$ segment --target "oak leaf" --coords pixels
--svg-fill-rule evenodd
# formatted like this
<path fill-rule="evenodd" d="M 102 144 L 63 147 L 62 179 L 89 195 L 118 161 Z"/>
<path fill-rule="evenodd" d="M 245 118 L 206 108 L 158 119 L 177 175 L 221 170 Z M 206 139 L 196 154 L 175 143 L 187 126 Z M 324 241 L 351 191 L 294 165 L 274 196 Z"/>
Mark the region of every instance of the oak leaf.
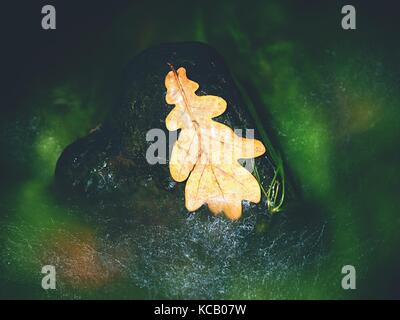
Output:
<path fill-rule="evenodd" d="M 229 219 L 234 220 L 240 218 L 242 211 L 242 200 L 246 200 L 256 203 L 260 202 L 261 194 L 260 187 L 254 176 L 238 162 L 238 159 L 245 159 L 257 157 L 265 153 L 265 148 L 261 141 L 254 139 L 243 138 L 235 134 L 231 128 L 211 119 L 224 113 L 227 107 L 226 101 L 221 97 L 209 95 L 199 96 L 194 92 L 199 88 L 199 84 L 187 78 L 185 68 L 181 67 L 177 70 L 170 64 L 171 70 L 166 76 L 165 85 L 167 89 L 166 102 L 175 106 L 166 118 L 166 126 L 169 131 L 181 130 L 179 137 L 173 147 L 169 165 L 170 172 L 173 179 L 178 182 L 183 182 L 188 178 L 185 189 L 185 206 L 190 211 L 195 211 L 206 203 L 213 214 L 224 213 Z"/>

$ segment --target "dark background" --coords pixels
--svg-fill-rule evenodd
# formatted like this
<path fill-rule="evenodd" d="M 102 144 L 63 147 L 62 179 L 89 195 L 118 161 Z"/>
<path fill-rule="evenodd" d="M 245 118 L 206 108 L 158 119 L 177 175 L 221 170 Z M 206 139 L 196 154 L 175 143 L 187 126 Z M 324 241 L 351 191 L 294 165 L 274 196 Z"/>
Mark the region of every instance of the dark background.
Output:
<path fill-rule="evenodd" d="M 94 54 L 98 45 L 102 40 L 104 31 L 108 29 L 117 15 L 130 7 L 138 14 L 133 19 L 140 19 L 143 13 L 159 17 L 161 10 L 164 20 L 157 22 L 161 24 L 169 19 L 178 20 L 180 15 L 192 15 L 193 11 L 200 7 L 206 12 L 210 10 L 218 10 L 217 15 L 224 16 L 224 6 L 214 7 L 212 1 L 193 2 L 189 6 L 186 1 L 173 1 L 166 3 L 162 1 L 131 1 L 127 0 L 107 1 L 24 1 L 19 0 L 4 2 L 1 7 L 2 58 L 3 98 L 2 108 L 15 109 L 17 100 L 25 94 L 31 79 L 49 72 L 60 73 L 66 65 L 76 62 L 84 56 Z M 299 28 L 285 28 L 285 33 L 299 36 L 316 45 L 324 41 L 329 42 L 331 36 L 340 33 L 347 38 L 338 27 L 341 16 L 340 9 L 344 4 L 351 4 L 357 7 L 357 28 L 355 41 L 368 40 L 378 45 L 384 45 L 389 51 L 391 46 L 397 46 L 397 40 L 395 35 L 399 27 L 398 23 L 400 6 L 397 1 L 392 0 L 378 1 L 319 1 L 313 0 L 307 1 L 300 0 L 296 1 L 287 1 L 288 5 L 298 18 L 298 22 L 304 21 L 307 26 Z M 57 13 L 57 29 L 45 31 L 41 27 L 41 7 L 47 4 L 55 5 Z M 164 39 L 174 38 L 172 34 L 163 34 Z M 327 21 L 337 19 L 337 23 L 328 25 Z M 242 7 L 252 7 L 251 2 Z M 145 31 L 145 25 L 137 25 Z M 189 36 L 186 40 L 192 40 Z"/>

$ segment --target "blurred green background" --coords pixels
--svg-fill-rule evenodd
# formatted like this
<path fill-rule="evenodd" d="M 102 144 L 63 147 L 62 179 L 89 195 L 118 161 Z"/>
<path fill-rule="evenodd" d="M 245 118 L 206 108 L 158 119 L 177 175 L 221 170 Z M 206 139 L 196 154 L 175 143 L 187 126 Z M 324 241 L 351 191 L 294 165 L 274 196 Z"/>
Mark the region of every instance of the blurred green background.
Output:
<path fill-rule="evenodd" d="M 328 252 L 319 264 L 290 272 L 290 262 L 284 279 L 279 278 L 268 286 L 261 285 L 250 292 L 241 277 L 222 298 L 300 299 L 400 298 L 399 215 L 399 164 L 400 76 L 399 59 L 400 55 L 398 10 L 394 1 L 351 1 L 357 11 L 357 30 L 344 31 L 341 27 L 343 1 L 221 1 L 180 2 L 121 1 L 114 3 L 55 1 L 57 12 L 57 31 L 40 30 L 40 1 L 14 4 L 24 8 L 20 22 L 15 28 L 4 29 L 3 89 L 0 144 L 1 148 L 0 241 L 0 298 L 55 298 L 60 297 L 39 288 L 41 277 L 36 248 L 42 246 L 56 230 L 64 229 L 91 237 L 91 227 L 57 203 L 51 192 L 55 164 L 63 148 L 99 124 L 119 98 L 123 68 L 141 50 L 159 43 L 181 41 L 200 41 L 210 44 L 224 57 L 232 72 L 247 91 L 260 116 L 261 124 L 282 154 L 287 172 L 301 205 L 288 202 L 282 215 L 297 214 L 291 207 L 301 208 L 305 220 L 320 219 L 327 221 Z M 102 284 L 95 289 L 71 290 L 66 298 L 100 298 L 153 297 L 144 289 L 124 285 L 122 279 L 111 280 L 113 289 L 109 290 Z M 355 265 L 357 272 L 357 290 L 343 291 L 340 286 L 342 265 Z M 12 23 L 7 18 L 1 22 Z"/>

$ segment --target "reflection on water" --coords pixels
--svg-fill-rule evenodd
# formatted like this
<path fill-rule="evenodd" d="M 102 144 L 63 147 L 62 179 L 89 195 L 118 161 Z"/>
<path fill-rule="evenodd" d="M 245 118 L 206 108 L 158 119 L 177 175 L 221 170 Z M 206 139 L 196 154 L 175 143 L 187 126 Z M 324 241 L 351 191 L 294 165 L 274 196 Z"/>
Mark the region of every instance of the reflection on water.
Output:
<path fill-rule="evenodd" d="M 49 222 L 46 226 L 32 225 L 21 220 L 22 229 L 17 225 L 10 224 L 1 230 L 8 235 L 3 256 L 7 271 L 25 274 L 34 279 L 43 265 L 51 264 L 57 268 L 57 292 L 49 293 L 48 297 L 86 297 L 88 291 L 106 297 L 115 294 L 114 290 L 127 291 L 127 297 L 137 297 L 141 295 L 152 298 L 228 298 L 232 297 L 251 298 L 259 298 L 267 295 L 273 298 L 283 298 L 289 295 L 300 297 L 303 295 L 300 274 L 311 271 L 315 280 L 319 278 L 318 266 L 323 259 L 323 243 L 325 225 L 314 229 L 306 228 L 301 231 L 288 230 L 285 223 L 275 226 L 273 231 L 278 236 L 268 236 L 265 228 L 257 229 L 257 217 L 251 214 L 237 222 L 231 222 L 221 216 L 205 218 L 198 214 L 189 214 L 173 226 L 125 225 L 122 232 L 110 232 L 101 220 L 96 228 L 79 226 L 71 222 L 65 223 Z M 293 281 L 288 293 L 283 285 L 289 279 Z M 144 290 L 138 291 L 135 286 Z"/>

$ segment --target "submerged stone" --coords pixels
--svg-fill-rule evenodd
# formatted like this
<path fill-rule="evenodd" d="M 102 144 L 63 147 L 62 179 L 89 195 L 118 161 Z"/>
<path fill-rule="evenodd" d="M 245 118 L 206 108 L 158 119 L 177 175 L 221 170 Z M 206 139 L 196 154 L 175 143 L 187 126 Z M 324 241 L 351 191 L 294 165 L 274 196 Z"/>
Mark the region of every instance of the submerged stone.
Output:
<path fill-rule="evenodd" d="M 106 273 L 131 279 L 134 285 L 158 298 L 213 299 L 232 297 L 239 293 L 242 297 L 257 298 L 260 288 L 274 288 L 273 284 L 308 267 L 320 255 L 321 232 L 318 227 L 305 227 L 281 214 L 267 215 L 267 200 L 263 192 L 261 202 L 256 205 L 244 201 L 242 217 L 236 221 L 227 220 L 223 215 L 213 216 L 205 204 L 194 214 L 188 213 L 185 207 L 184 191 L 186 183 L 176 183 L 171 179 L 168 164 L 148 164 L 145 153 L 153 142 L 145 139 L 150 129 L 159 128 L 168 134 L 165 124 L 166 117 L 173 107 L 165 102 L 166 89 L 163 81 L 172 64 L 176 69 L 183 66 L 187 71 L 188 77 L 200 85 L 197 95 L 216 95 L 226 100 L 228 106 L 226 111 L 214 120 L 224 123 L 233 129 L 255 129 L 255 138 L 260 139 L 256 128 L 241 94 L 222 58 L 209 46 L 197 43 L 163 44 L 146 50 L 133 59 L 127 68 L 122 98 L 111 110 L 109 115 L 100 126 L 66 148 L 58 160 L 55 180 L 62 199 L 68 198 L 72 200 L 73 212 L 82 213 L 84 219 L 93 230 L 99 250 L 104 253 L 99 258 L 106 262 L 89 269 L 86 278 L 90 285 L 91 271 L 106 268 Z M 255 165 L 263 187 L 266 191 L 273 178 L 274 169 L 268 157 L 272 147 L 267 145 L 267 153 L 255 159 Z M 278 289 L 267 294 L 280 298 L 281 293 Z M 87 255 L 78 253 L 74 258 L 85 259 Z M 249 288 L 247 293 L 243 296 L 243 288 Z"/>
<path fill-rule="evenodd" d="M 57 162 L 56 173 L 56 183 L 67 197 L 77 196 L 88 200 L 91 205 L 104 212 L 112 210 L 112 215 L 121 215 L 125 213 L 130 217 L 151 223 L 165 222 L 172 217 L 183 216 L 187 211 L 184 204 L 184 183 L 177 183 L 171 180 L 168 163 L 150 165 L 146 159 L 146 152 L 153 141 L 146 141 L 146 134 L 152 129 L 158 128 L 165 131 L 167 138 L 169 133 L 165 126 L 166 117 L 173 107 L 165 102 L 166 89 L 163 81 L 172 64 L 175 68 L 184 67 L 187 71 L 189 78 L 200 85 L 197 95 L 216 95 L 226 100 L 228 106 L 226 112 L 214 119 L 234 129 L 255 129 L 255 138 L 261 139 L 257 134 L 257 130 L 240 93 L 230 73 L 221 56 L 213 49 L 207 45 L 198 43 L 177 43 L 160 45 L 146 50 L 134 58 L 127 68 L 124 83 L 122 98 L 111 110 L 109 117 L 97 128 L 83 138 L 77 140 L 65 149 Z M 254 160 L 263 185 L 267 187 L 273 174 L 273 168 L 268 158 L 268 149 L 266 154 Z M 266 195 L 262 195 L 260 204 L 243 204 L 243 216 L 250 210 L 254 212 L 267 214 Z M 197 211 L 209 214 L 206 205 Z"/>

